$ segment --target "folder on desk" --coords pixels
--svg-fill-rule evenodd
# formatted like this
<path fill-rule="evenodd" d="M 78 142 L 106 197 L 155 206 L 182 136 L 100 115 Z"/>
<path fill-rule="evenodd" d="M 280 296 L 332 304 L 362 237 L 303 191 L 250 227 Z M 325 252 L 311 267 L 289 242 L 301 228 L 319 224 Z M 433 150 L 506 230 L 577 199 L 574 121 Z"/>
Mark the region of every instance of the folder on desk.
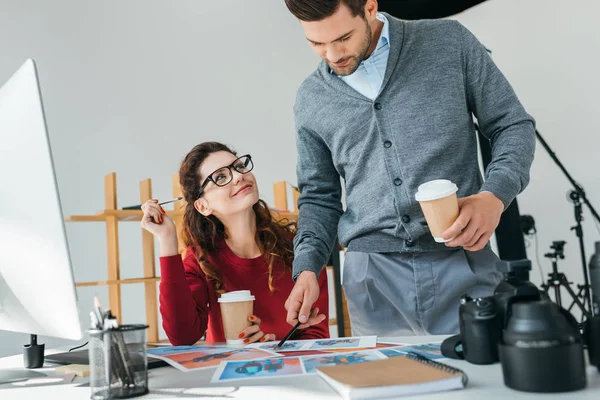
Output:
<path fill-rule="evenodd" d="M 462 371 L 445 364 L 440 363 L 415 354 L 408 353 L 410 355 L 362 363 L 323 367 L 316 367 L 318 375 L 324 380 L 345 399 L 380 399 L 464 388 L 467 382 L 467 377 Z"/>

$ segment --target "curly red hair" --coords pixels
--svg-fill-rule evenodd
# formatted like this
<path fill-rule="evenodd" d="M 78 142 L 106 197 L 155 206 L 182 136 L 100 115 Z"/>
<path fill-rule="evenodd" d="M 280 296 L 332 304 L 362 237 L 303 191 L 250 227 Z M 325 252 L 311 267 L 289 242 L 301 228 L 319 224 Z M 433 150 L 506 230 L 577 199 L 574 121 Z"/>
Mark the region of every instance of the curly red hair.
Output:
<path fill-rule="evenodd" d="M 216 142 L 205 142 L 195 146 L 184 158 L 179 171 L 179 176 L 184 198 L 187 203 L 183 220 L 182 240 L 185 246 L 193 249 L 195 257 L 203 273 L 211 280 L 216 292 L 220 294 L 227 290 L 223 286 L 222 276 L 217 267 L 209 263 L 207 255 L 218 252 L 217 244 L 226 238 L 224 226 L 219 219 L 212 215 L 207 217 L 199 213 L 193 205 L 200 192 L 200 166 L 210 154 L 222 151 L 237 155 L 235 151 L 223 144 Z M 273 284 L 274 278 L 274 266 L 277 260 L 281 260 L 284 267 L 291 271 L 293 256 L 293 236 L 296 230 L 296 223 L 286 220 L 275 220 L 272 215 L 266 203 L 262 200 L 253 205 L 257 223 L 256 242 L 268 265 L 268 284 L 272 293 L 276 290 Z"/>

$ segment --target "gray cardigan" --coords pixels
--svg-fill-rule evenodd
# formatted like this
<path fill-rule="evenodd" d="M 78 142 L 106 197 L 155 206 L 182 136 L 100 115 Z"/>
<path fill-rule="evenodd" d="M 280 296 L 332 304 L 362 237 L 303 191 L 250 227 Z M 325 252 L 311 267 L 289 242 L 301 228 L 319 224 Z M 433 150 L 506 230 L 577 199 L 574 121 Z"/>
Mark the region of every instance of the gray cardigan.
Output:
<path fill-rule="evenodd" d="M 323 62 L 300 86 L 294 108 L 298 157 L 297 174 L 300 192 L 298 233 L 295 238 L 294 280 L 303 269 L 319 273 L 331 254 L 338 234 L 340 243 L 350 251 L 373 252 L 422 252 L 448 249 L 445 245 L 434 242 L 429 233 L 421 210 L 414 197 L 419 185 L 433 179 L 449 179 L 458 185 L 460 198 L 484 191 L 492 192 L 507 205 L 527 186 L 535 147 L 534 120 L 527 114 L 510 85 L 478 40 L 458 22 L 446 20 L 406 22 L 385 14 L 390 23 L 390 53 L 382 88 L 374 101 L 360 94 L 345 83 Z M 477 144 L 473 115 L 492 146 L 492 160 L 485 172 L 484 182 L 478 165 Z M 345 183 L 346 210 L 342 209 L 340 176 Z"/>

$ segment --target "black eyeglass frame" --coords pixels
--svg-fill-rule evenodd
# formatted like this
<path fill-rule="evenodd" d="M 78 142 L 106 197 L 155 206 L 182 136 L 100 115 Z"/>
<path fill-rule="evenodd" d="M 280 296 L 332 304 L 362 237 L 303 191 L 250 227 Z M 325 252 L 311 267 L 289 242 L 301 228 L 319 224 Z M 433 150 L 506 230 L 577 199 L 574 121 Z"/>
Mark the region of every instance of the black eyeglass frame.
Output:
<path fill-rule="evenodd" d="M 212 182 L 219 187 L 223 187 L 229 184 L 233 179 L 233 173 L 232 169 L 241 174 L 246 174 L 252 171 L 254 166 L 251 155 L 247 154 L 241 156 L 237 158 L 230 164 L 226 166 L 221 167 L 209 174 L 202 184 L 200 188 L 198 196 L 200 197 L 203 193 L 205 188 L 209 182 Z M 229 171 L 229 175 L 230 179 L 226 183 L 221 185 L 216 182 L 211 176 L 222 169 L 226 169 Z M 236 162 L 246 157 L 249 159 L 250 168 L 244 172 L 239 171 L 235 166 Z"/>

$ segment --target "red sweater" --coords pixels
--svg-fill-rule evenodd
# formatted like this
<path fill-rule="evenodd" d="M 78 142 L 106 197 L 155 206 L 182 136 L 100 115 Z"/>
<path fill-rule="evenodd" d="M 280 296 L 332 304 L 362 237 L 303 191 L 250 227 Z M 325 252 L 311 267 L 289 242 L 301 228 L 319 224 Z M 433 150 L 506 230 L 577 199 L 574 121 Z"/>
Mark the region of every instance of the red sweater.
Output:
<path fill-rule="evenodd" d="M 179 255 L 160 258 L 161 271 L 160 292 L 160 310 L 163 321 L 163 327 L 172 345 L 192 345 L 206 333 L 206 342 L 225 342 L 220 307 L 212 284 L 201 270 L 193 255 L 193 250 L 189 247 L 184 259 Z M 255 297 L 253 312 L 261 321 L 260 328 L 265 334 L 274 333 L 277 340 L 282 339 L 292 327 L 286 322 L 287 312 L 283 306 L 294 285 L 291 270 L 283 268 L 282 262 L 274 264 L 274 282 L 275 292 L 271 293 L 268 286 L 268 266 L 263 257 L 247 259 L 237 257 L 223 241 L 219 247 L 219 253 L 208 257 L 208 261 L 220 269 L 225 291 L 250 290 Z M 328 296 L 327 275 L 325 271 L 319 277 L 320 295 L 313 307 L 317 307 L 327 317 L 321 323 L 295 332 L 293 339 L 329 338 L 328 313 Z"/>

